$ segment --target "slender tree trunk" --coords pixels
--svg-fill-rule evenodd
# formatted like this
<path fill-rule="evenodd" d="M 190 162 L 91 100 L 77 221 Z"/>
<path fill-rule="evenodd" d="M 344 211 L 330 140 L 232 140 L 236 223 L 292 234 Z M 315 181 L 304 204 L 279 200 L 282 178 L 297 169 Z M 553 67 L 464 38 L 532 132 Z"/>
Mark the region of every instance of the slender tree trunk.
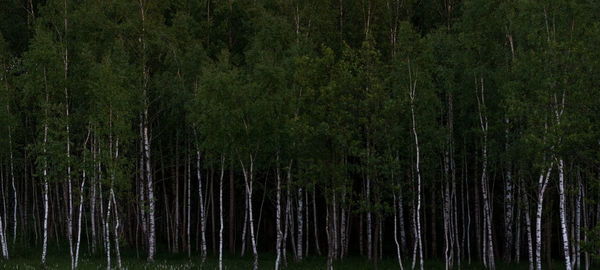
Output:
<path fill-rule="evenodd" d="M 245 167 L 244 164 L 240 159 L 240 161 L 244 175 L 245 184 L 246 192 L 248 195 L 248 213 L 250 229 L 250 235 L 252 247 L 253 254 L 254 258 L 253 269 L 256 270 L 258 269 L 258 258 L 257 245 L 255 236 L 255 232 L 253 216 L 252 201 L 253 174 L 254 164 L 254 156 L 250 153 L 250 161 L 248 171 Z"/>
<path fill-rule="evenodd" d="M 122 267 L 120 251 L 119 242 L 119 235 L 118 231 L 120 226 L 120 221 L 118 211 L 118 204 L 117 204 L 114 192 L 114 184 L 115 180 L 114 169 L 113 170 L 113 174 L 111 178 L 110 196 L 109 201 L 112 201 L 114 206 L 114 212 L 115 218 L 114 231 L 115 253 L 118 268 L 121 269 Z M 113 163 L 117 162 L 119 155 L 119 141 L 117 136 L 116 140 L 114 160 Z M 107 239 L 111 238 L 110 237 L 110 233 L 108 229 L 108 221 L 107 223 Z M 110 264 L 107 265 L 110 267 Z"/>
<path fill-rule="evenodd" d="M 588 209 L 587 204 L 585 198 L 586 198 L 584 186 L 582 182 L 581 181 L 581 175 L 578 175 L 578 181 L 579 183 L 582 200 L 581 202 L 583 207 L 583 224 L 584 228 L 589 228 L 589 222 Z M 590 259 L 589 252 L 585 250 L 584 255 L 585 265 L 585 269 L 588 270 L 590 265 Z M 584 232 L 583 237 L 584 242 L 588 242 L 588 234 Z"/>
<path fill-rule="evenodd" d="M 521 244 L 522 220 L 522 210 L 520 206 L 522 202 L 522 197 L 521 190 L 522 189 L 518 188 L 518 182 L 517 184 L 517 189 L 513 192 L 516 192 L 516 197 L 515 204 L 517 205 L 516 210 L 515 219 L 515 227 L 516 231 L 515 236 L 515 246 L 514 250 L 515 250 L 514 262 L 519 263 L 520 261 Z"/>
<path fill-rule="evenodd" d="M 443 215 L 444 223 L 443 221 L 444 231 L 444 240 L 445 246 L 444 253 L 445 265 L 445 269 L 447 270 L 451 267 L 452 263 L 452 256 L 450 255 L 451 251 L 451 228 L 450 219 L 451 221 L 450 212 L 450 201 L 449 178 L 449 152 L 450 151 L 446 150 L 444 156 L 444 173 L 445 178 L 444 180 L 442 193 L 443 197 Z M 447 147 L 449 148 L 449 142 Z"/>
<path fill-rule="evenodd" d="M 326 206 L 326 230 L 328 246 L 327 257 L 327 264 L 326 269 L 329 270 L 333 270 L 334 249 L 333 238 L 333 233 L 331 232 L 332 224 L 332 220 L 330 217 L 330 206 Z"/>
<path fill-rule="evenodd" d="M 144 104 L 143 109 L 143 139 L 144 147 L 145 169 L 147 183 L 149 220 L 148 221 L 149 225 L 148 242 L 148 261 L 153 263 L 156 247 L 155 238 L 155 209 L 153 179 L 151 167 L 151 153 L 149 133 L 149 117 L 148 113 L 149 107 L 149 100 L 147 90 L 149 79 L 149 71 L 146 62 L 145 28 L 145 9 L 143 0 L 138 1 L 140 10 L 142 31 L 139 40 L 141 44 L 142 54 L 142 73 L 143 77 L 142 88 L 142 96 Z"/>
<path fill-rule="evenodd" d="M 579 169 L 577 171 L 577 193 L 575 201 L 575 235 L 574 239 L 575 253 L 573 257 L 574 265 L 577 270 L 581 269 L 581 252 L 580 248 L 581 230 L 581 209 L 583 186 L 581 181 L 581 177 Z"/>
<path fill-rule="evenodd" d="M 111 251 L 110 244 L 110 233 L 109 226 L 111 209 L 112 201 L 109 197 L 108 201 L 106 217 L 104 221 L 104 225 L 103 229 L 104 233 L 104 242 L 106 252 L 107 264 L 107 270 L 111 270 L 111 266 L 110 249 Z"/>
<path fill-rule="evenodd" d="M 247 233 L 248 223 L 248 194 L 245 192 L 244 191 L 245 196 L 244 203 L 245 201 L 244 215 L 244 219 L 242 233 L 242 237 L 241 254 L 242 258 L 245 254 L 246 248 Z M 287 231 L 285 235 L 287 236 Z"/>
<path fill-rule="evenodd" d="M 549 179 L 553 166 L 552 162 L 546 171 L 541 173 L 539 177 L 538 186 L 538 195 L 537 199 L 538 203 L 536 213 L 535 251 L 536 266 L 536 270 L 542 270 L 541 262 L 542 260 L 541 256 L 542 242 L 541 236 L 542 238 L 542 227 L 541 221 L 542 223 L 543 203 L 544 195 Z"/>
<path fill-rule="evenodd" d="M 14 169 L 14 165 L 12 145 L 12 136 L 11 127 L 9 124 L 8 126 L 9 151 L 10 163 L 10 170 L 11 184 L 13 192 L 13 245 L 14 245 L 16 241 L 17 225 L 17 214 L 18 208 L 17 191 L 15 183 Z M 9 105 L 7 103 L 7 113 L 10 113 L 9 109 Z"/>
<path fill-rule="evenodd" d="M 2 251 L 2 255 L 5 260 L 8 260 L 8 256 L 7 239 L 6 232 L 4 227 L 3 224 L 6 224 L 5 217 L 4 217 L 0 215 L 0 246 Z M 3 200 L 5 198 L 4 189 L 4 177 L 2 169 L 2 164 L 0 164 L 0 186 L 2 190 L 1 196 L 3 196 Z M 6 207 L 4 207 L 4 214 L 6 214 Z"/>
<path fill-rule="evenodd" d="M 287 267 L 287 247 L 288 231 L 290 231 L 291 225 L 290 226 L 291 220 L 291 172 L 292 160 L 290 160 L 287 170 L 286 183 L 286 201 L 285 218 L 285 222 L 283 236 L 282 250 L 284 263 Z M 289 232 L 292 233 L 294 232 Z M 293 236 L 292 239 L 293 241 Z"/>
<path fill-rule="evenodd" d="M 368 210 L 367 209 L 366 217 L 366 221 L 367 247 L 367 256 L 369 260 L 372 260 L 373 254 L 372 247 L 373 249 L 372 236 L 372 224 L 370 206 L 370 177 L 368 176 L 369 172 L 367 172 L 366 181 L 366 202 Z"/>
<path fill-rule="evenodd" d="M 316 251 L 317 249 L 317 255 L 321 256 L 321 252 L 319 244 L 318 231 L 318 227 L 317 220 L 318 222 L 317 215 L 316 197 L 315 186 L 316 185 L 313 185 L 312 190 L 312 195 L 313 215 L 314 235 L 314 236 Z"/>
<path fill-rule="evenodd" d="M 44 270 L 46 267 L 46 257 L 48 237 L 48 194 L 49 190 L 48 183 L 48 177 L 47 173 L 48 163 L 46 155 L 47 150 L 46 148 L 48 132 L 48 117 L 49 95 L 47 87 L 47 83 L 46 68 L 44 67 L 43 71 L 45 88 L 46 100 L 44 111 L 45 118 L 44 121 L 44 127 L 43 150 L 44 159 L 43 172 L 44 189 L 43 192 L 44 216 L 43 227 L 43 241 L 42 252 L 41 265 Z"/>
<path fill-rule="evenodd" d="M 470 233 L 471 215 L 470 206 L 468 186 L 465 190 L 465 187 L 467 184 L 468 169 L 467 162 L 467 157 L 465 156 L 463 160 L 463 178 L 461 184 L 461 192 L 463 196 L 461 198 L 462 203 L 463 221 L 467 225 L 463 224 L 463 241 L 465 241 L 462 246 L 464 246 L 466 250 L 467 255 L 468 263 L 471 264 L 471 251 L 470 246 L 471 242 Z M 464 205 L 466 200 L 466 212 Z M 466 148 L 464 152 L 466 153 Z"/>
<path fill-rule="evenodd" d="M 513 236 L 512 232 L 513 222 L 513 191 L 512 184 L 511 163 L 509 160 L 506 164 L 505 188 L 504 207 L 505 205 L 504 226 L 505 231 L 504 250 L 504 259 L 505 263 L 510 263 L 513 245 Z M 505 152 L 509 152 L 509 119 L 505 117 Z"/>
<path fill-rule="evenodd" d="M 0 217 L 0 243 L 2 251 L 2 256 L 4 260 L 8 260 L 8 252 L 6 240 L 6 235 L 5 237 L 4 230 L 2 220 Z"/>
<path fill-rule="evenodd" d="M 569 236 L 567 231 L 566 204 L 564 185 L 564 163 L 562 158 L 558 160 L 559 185 L 559 207 L 560 215 L 561 231 L 563 243 L 563 248 L 565 259 L 565 269 L 570 270 L 572 269 L 570 253 Z"/>
<path fill-rule="evenodd" d="M 206 259 L 207 252 L 205 231 L 206 225 L 206 215 L 205 211 L 203 194 L 202 189 L 201 167 L 200 166 L 201 155 L 199 150 L 196 150 L 197 157 L 196 162 L 198 184 L 199 200 L 200 213 L 201 241 L 201 249 L 202 263 L 204 263 Z"/>
<path fill-rule="evenodd" d="M 191 243 L 190 239 L 191 219 L 191 172 L 190 157 L 188 153 L 187 158 L 187 175 L 186 173 L 187 186 L 186 191 L 187 189 L 187 204 L 186 237 L 186 242 L 188 257 L 189 259 L 191 256 Z M 222 224 L 222 220 L 221 218 L 221 222 Z M 222 208 L 221 211 L 222 213 Z"/>
<path fill-rule="evenodd" d="M 144 139 L 143 130 L 143 119 L 141 113 L 139 117 L 140 145 L 140 149 L 139 166 L 140 170 L 139 175 L 139 200 L 138 204 L 139 204 L 141 220 L 142 224 L 142 238 L 145 239 L 143 246 L 146 247 L 148 246 L 147 239 L 147 230 L 148 228 L 147 223 L 147 219 L 145 197 L 145 183 L 144 154 L 144 148 L 143 137 Z M 167 213 L 168 216 L 168 210 Z"/>
<path fill-rule="evenodd" d="M 485 108 L 485 102 L 483 78 L 480 79 L 481 93 L 481 97 L 477 92 L 477 97 L 479 112 L 479 118 L 481 127 L 483 134 L 482 164 L 482 171 L 481 182 L 484 217 L 484 222 L 486 234 L 484 238 L 487 245 L 484 245 L 484 252 L 487 256 L 487 267 L 492 270 L 496 269 L 495 268 L 494 254 L 493 245 L 492 224 L 491 205 L 488 190 L 487 163 L 487 140 L 488 124 L 487 115 L 482 111 L 482 107 Z"/>
<path fill-rule="evenodd" d="M 81 240 L 81 228 L 82 222 L 83 204 L 84 200 L 83 198 L 84 190 L 86 179 L 86 171 L 85 167 L 86 161 L 85 163 L 86 158 L 85 153 L 88 139 L 91 131 L 88 126 L 88 132 L 87 137 L 84 143 L 83 152 L 84 152 L 83 157 L 83 163 L 84 165 L 82 171 L 82 181 L 79 192 L 80 196 L 79 197 L 78 222 L 78 227 L 77 231 L 78 233 L 75 253 L 74 268 L 78 267 L 79 252 Z"/>
<path fill-rule="evenodd" d="M 347 178 L 348 177 L 344 176 L 344 182 L 342 186 L 341 200 L 341 204 L 340 225 L 340 247 L 341 245 L 339 257 L 342 258 L 345 256 L 345 250 L 344 248 L 348 239 L 346 237 L 346 231 L 347 227 L 346 220 L 346 215 L 345 206 L 346 204 L 345 199 L 346 201 Z M 346 158 L 344 156 L 344 166 L 347 166 Z"/>
<path fill-rule="evenodd" d="M 276 161 L 276 178 L 277 182 L 276 183 L 276 253 L 275 270 L 278 270 L 280 265 L 281 257 L 282 232 L 281 229 L 281 182 L 280 171 L 279 152 L 277 152 Z"/>
<path fill-rule="evenodd" d="M 219 218 L 220 222 L 219 235 L 219 270 L 223 270 L 223 227 L 224 229 L 223 220 L 223 189 L 224 167 L 225 157 L 223 153 L 221 156 L 221 170 L 219 182 Z M 188 258 L 190 253 L 189 238 L 189 215 L 190 217 L 189 210 L 189 192 L 188 194 Z M 189 163 L 188 166 L 189 169 Z"/>
<path fill-rule="evenodd" d="M 298 187 L 297 194 L 297 220 L 298 224 L 297 228 L 298 232 L 297 249 L 297 260 L 301 261 L 303 257 L 303 203 L 303 194 L 302 187 Z"/>
<path fill-rule="evenodd" d="M 523 194 L 522 198 L 524 198 L 525 213 L 525 217 L 527 236 L 526 234 L 528 244 L 527 249 L 528 247 L 528 250 L 529 270 L 533 270 L 534 268 L 534 255 L 533 250 L 532 233 L 530 213 L 529 198 L 526 197 L 523 190 L 522 189 Z"/>
<path fill-rule="evenodd" d="M 231 254 L 235 254 L 235 217 L 235 189 L 234 185 L 233 164 L 233 158 L 230 162 L 229 179 L 229 184 L 230 188 L 229 197 L 229 248 Z"/>
<path fill-rule="evenodd" d="M 91 179 L 90 188 L 91 186 L 90 205 L 90 217 L 92 236 L 91 242 L 92 254 L 96 254 L 96 180 L 99 174 L 95 173 Z M 92 144 L 92 151 L 93 159 L 92 168 L 94 168 L 96 163 L 96 156 L 97 138 L 94 134 L 94 140 Z"/>
<path fill-rule="evenodd" d="M 398 208 L 394 207 L 394 239 L 396 247 L 397 253 L 397 257 L 399 265 L 401 270 L 403 270 L 403 266 L 401 256 L 401 247 L 398 241 L 397 232 L 397 209 Z M 394 201 L 394 205 L 396 205 L 396 196 L 394 192 L 393 197 Z"/>
<path fill-rule="evenodd" d="M 111 190 L 111 195 L 114 206 L 115 205 L 114 209 L 115 219 L 114 231 L 115 251 L 115 255 L 117 259 L 117 265 L 120 270 L 122 268 L 122 266 L 119 243 L 119 236 L 120 220 L 118 214 L 118 205 L 115 198 L 114 192 L 115 191 Z"/>
<path fill-rule="evenodd" d="M 414 102 L 416 86 L 416 75 L 413 82 L 412 75 L 410 61 L 408 59 L 409 87 L 410 107 L 411 111 L 412 127 L 415 143 L 416 155 L 416 160 L 417 188 L 417 204 L 415 217 L 416 221 L 416 231 L 415 252 L 418 246 L 420 269 L 423 270 L 423 253 L 421 231 L 420 215 L 421 207 L 421 185 L 420 162 L 420 152 L 418 140 L 418 136 L 416 127 L 415 114 L 415 106 Z M 414 267 L 414 260 L 413 261 L 413 269 Z"/>
<path fill-rule="evenodd" d="M 306 222 L 305 220 L 306 227 L 305 239 L 304 241 L 305 245 L 304 257 L 308 257 L 309 252 L 310 240 L 309 234 L 310 230 L 310 215 L 309 198 L 307 189 L 304 189 L 304 199 L 306 203 L 304 208 L 305 210 L 304 216 L 306 217 Z"/>
<path fill-rule="evenodd" d="M 333 256 L 335 259 L 339 258 L 338 255 L 338 247 L 339 249 L 338 240 L 338 232 L 337 225 L 338 227 L 337 214 L 337 194 L 334 190 L 333 194 L 332 207 L 332 230 L 333 250 Z"/>
<path fill-rule="evenodd" d="M 216 224 L 215 219 L 215 206 L 216 208 L 214 201 L 214 169 L 212 165 L 211 166 L 210 171 L 210 175 L 209 192 L 208 196 L 210 200 L 211 223 L 211 234 L 212 242 L 211 240 L 213 254 L 214 253 L 216 252 L 216 236 L 215 238 L 216 233 L 215 224 Z"/>
<path fill-rule="evenodd" d="M 402 191 L 398 192 L 398 201 L 397 205 L 398 209 L 398 221 L 400 229 L 400 238 L 401 250 L 403 253 L 407 253 L 407 244 L 406 235 L 403 211 L 404 213 L 403 204 L 403 198 Z"/>

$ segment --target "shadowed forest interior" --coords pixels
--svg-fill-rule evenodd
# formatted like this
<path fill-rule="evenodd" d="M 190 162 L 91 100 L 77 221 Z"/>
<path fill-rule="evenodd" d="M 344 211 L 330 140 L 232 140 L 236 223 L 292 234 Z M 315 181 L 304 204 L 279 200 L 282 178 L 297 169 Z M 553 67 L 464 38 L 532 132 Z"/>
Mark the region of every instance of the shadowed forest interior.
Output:
<path fill-rule="evenodd" d="M 0 241 L 3 265 L 18 267 L 26 257 L 34 267 L 65 268 L 105 267 L 134 268 L 137 261 L 151 267 L 170 255 L 194 258 L 181 267 L 232 268 L 244 258 L 241 269 L 310 267 L 346 269 L 359 258 L 366 268 L 513 269 L 598 269 L 600 263 L 600 85 L 596 77 L 600 68 L 600 1 L 433 0 L 5 0 L 0 3 Z M 56 254 L 63 254 L 64 262 L 52 261 Z"/>

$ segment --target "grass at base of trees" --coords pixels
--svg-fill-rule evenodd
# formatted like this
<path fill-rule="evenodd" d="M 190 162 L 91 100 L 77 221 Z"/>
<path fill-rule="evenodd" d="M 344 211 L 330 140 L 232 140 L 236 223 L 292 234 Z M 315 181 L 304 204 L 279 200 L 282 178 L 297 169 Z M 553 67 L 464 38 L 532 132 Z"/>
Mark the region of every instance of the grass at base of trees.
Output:
<path fill-rule="evenodd" d="M 122 250 L 122 264 L 124 269 L 218 269 L 218 254 L 209 254 L 203 266 L 199 252 L 194 251 L 189 259 L 186 253 L 173 254 L 163 253 L 158 253 L 153 263 L 147 263 L 145 254 L 140 253 L 138 258 L 135 250 Z M 0 269 L 40 269 L 41 248 L 19 248 L 14 250 L 8 261 L 0 261 Z M 66 246 L 62 246 L 60 250 L 55 247 L 49 247 L 47 262 L 48 269 L 70 269 L 70 258 Z M 326 256 L 309 256 L 301 262 L 294 262 L 293 257 L 289 253 L 288 258 L 288 266 L 283 268 L 292 270 L 299 269 L 324 269 L 326 265 Z M 106 258 L 104 254 L 92 255 L 82 249 L 79 265 L 79 269 L 106 269 Z M 224 254 L 223 263 L 223 269 L 234 270 L 252 269 L 252 254 L 243 257 Z M 334 269 L 372 269 L 372 264 L 364 257 L 352 256 L 334 262 Z M 259 269 L 274 269 L 275 255 L 271 253 L 261 253 L 259 259 Z M 396 257 L 388 257 L 378 262 L 378 269 L 399 269 Z M 496 270 L 525 270 L 529 267 L 526 262 L 518 264 L 503 264 L 497 261 Z M 446 269 L 443 260 L 426 260 L 424 269 Z M 483 265 L 477 261 L 469 264 L 463 262 L 460 269 L 467 270 L 484 269 Z M 405 270 L 412 268 L 407 256 L 403 261 Z M 551 269 L 560 269 L 564 267 L 561 262 L 554 262 Z M 116 257 L 111 256 L 111 265 L 116 269 Z"/>

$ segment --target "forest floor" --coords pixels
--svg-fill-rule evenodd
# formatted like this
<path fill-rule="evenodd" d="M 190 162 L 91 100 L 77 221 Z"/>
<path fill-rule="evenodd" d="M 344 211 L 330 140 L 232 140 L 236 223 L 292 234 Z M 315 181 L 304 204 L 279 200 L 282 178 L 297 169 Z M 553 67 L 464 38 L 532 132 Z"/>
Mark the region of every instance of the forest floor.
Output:
<path fill-rule="evenodd" d="M 134 250 L 122 250 L 122 266 L 126 269 L 218 269 L 218 259 L 216 254 L 209 254 L 203 266 L 199 252 L 193 252 L 192 257 L 188 258 L 186 253 L 172 254 L 157 254 L 155 262 L 149 264 L 141 253 L 139 258 Z M 8 261 L 0 261 L 0 269 L 40 269 L 41 248 L 23 248 L 13 251 Z M 71 264 L 67 246 L 60 250 L 55 247 L 48 249 L 47 263 L 48 269 L 69 269 Z M 323 256 L 309 256 L 301 262 L 294 262 L 292 258 L 288 256 L 288 267 L 283 269 L 294 270 L 298 269 L 320 270 L 325 268 L 327 258 Z M 238 256 L 224 255 L 223 262 L 223 269 L 244 270 L 252 268 L 252 258 L 251 253 L 243 257 Z M 365 258 L 356 256 L 334 262 L 334 269 L 372 269 L 372 263 Z M 86 251 L 81 254 L 79 269 L 106 269 L 106 256 L 92 256 Z M 275 255 L 271 253 L 259 254 L 259 269 L 274 269 Z M 378 262 L 378 269 L 400 269 L 396 258 L 388 257 Z M 497 263 L 497 270 L 525 270 L 529 268 L 526 263 L 508 265 Z M 445 269 L 444 261 L 427 260 L 424 269 Z M 480 263 L 463 264 L 461 269 L 468 270 L 485 269 Z M 404 269 L 411 269 L 410 261 L 403 260 Z M 554 262 L 552 269 L 561 269 L 562 265 L 558 262 Z M 111 256 L 111 265 L 116 266 L 116 258 Z"/>

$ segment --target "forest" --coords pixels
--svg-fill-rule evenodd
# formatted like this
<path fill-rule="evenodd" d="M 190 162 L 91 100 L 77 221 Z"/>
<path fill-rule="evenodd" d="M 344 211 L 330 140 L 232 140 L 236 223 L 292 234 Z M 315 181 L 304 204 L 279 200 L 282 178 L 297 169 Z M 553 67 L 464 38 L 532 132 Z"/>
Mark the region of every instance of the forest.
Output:
<path fill-rule="evenodd" d="M 102 268 L 185 269 L 403 269 L 600 269 L 600 1 L 580 0 L 130 0 L 2 0 L 0 10 L 0 268 L 98 269 Z"/>

